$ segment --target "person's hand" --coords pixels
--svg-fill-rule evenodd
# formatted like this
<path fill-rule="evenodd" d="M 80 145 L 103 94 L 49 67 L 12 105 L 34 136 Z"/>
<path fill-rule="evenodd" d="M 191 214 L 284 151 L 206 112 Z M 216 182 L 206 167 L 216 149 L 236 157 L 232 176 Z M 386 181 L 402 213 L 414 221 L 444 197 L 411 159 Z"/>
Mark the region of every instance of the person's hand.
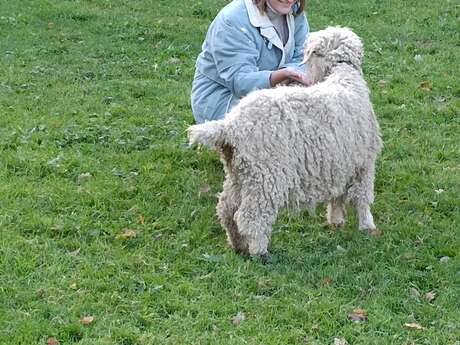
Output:
<path fill-rule="evenodd" d="M 273 71 L 270 76 L 270 83 L 272 87 L 280 84 L 283 85 L 288 84 L 292 82 L 296 82 L 306 86 L 312 85 L 311 84 L 306 73 L 296 70 L 292 68 L 284 68 L 279 70 Z"/>
<path fill-rule="evenodd" d="M 310 86 L 311 84 L 311 82 L 308 77 L 306 73 L 301 71 L 293 70 L 292 75 L 289 77 L 291 81 L 293 81 L 301 84 L 306 86 Z"/>

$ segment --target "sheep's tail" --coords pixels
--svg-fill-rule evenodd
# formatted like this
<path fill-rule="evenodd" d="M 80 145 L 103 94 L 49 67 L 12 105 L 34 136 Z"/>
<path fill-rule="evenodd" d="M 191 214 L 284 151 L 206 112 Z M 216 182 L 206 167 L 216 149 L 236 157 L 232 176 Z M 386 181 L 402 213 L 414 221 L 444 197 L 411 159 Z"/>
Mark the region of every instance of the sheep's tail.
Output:
<path fill-rule="evenodd" d="M 189 142 L 191 144 L 200 143 L 210 148 L 217 148 L 222 145 L 227 141 L 226 139 L 225 126 L 222 120 L 212 121 L 206 122 L 202 124 L 194 125 L 190 126 L 187 130 Z"/>

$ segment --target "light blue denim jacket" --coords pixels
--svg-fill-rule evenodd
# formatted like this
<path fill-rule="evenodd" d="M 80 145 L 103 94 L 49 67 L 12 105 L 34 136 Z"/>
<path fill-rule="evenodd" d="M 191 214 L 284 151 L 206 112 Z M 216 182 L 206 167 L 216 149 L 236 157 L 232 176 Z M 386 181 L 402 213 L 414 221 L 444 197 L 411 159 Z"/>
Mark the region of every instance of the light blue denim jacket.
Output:
<path fill-rule="evenodd" d="M 192 84 L 191 99 L 193 114 L 197 123 L 220 119 L 247 94 L 251 91 L 270 87 L 270 73 L 281 68 L 290 67 L 304 70 L 305 67 L 297 67 L 303 58 L 303 45 L 309 31 L 307 20 L 304 14 L 293 16 L 292 11 L 287 16 L 289 39 L 284 47 L 272 24 L 266 15 L 261 15 L 258 9 L 251 0 L 234 0 L 221 10 L 209 27 L 201 52 L 197 58 L 195 76 Z M 296 4 L 292 10 L 298 9 Z"/>

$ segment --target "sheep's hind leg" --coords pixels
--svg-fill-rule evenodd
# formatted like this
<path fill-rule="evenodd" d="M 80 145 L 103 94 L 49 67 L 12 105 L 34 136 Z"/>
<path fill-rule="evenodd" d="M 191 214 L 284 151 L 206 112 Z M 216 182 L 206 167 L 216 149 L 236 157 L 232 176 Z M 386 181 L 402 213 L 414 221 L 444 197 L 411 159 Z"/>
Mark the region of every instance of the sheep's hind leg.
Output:
<path fill-rule="evenodd" d="M 345 203 L 344 204 L 345 199 L 343 195 L 332 199 L 329 203 L 327 207 L 327 221 L 329 225 L 336 228 L 341 227 L 345 224 L 345 218 L 346 214 Z"/>
<path fill-rule="evenodd" d="M 250 255 L 255 255 L 266 256 L 269 250 L 267 250 L 272 227 L 277 215 L 277 210 L 273 208 L 270 201 L 266 200 L 262 194 L 245 199 L 242 203 L 235 215 L 235 218 L 238 226 L 239 232 L 246 239 L 248 246 L 248 251 Z"/>
<path fill-rule="evenodd" d="M 235 221 L 235 215 L 241 201 L 240 192 L 240 188 L 238 184 L 234 182 L 231 178 L 227 178 L 224 183 L 223 191 L 220 195 L 217 207 L 217 213 L 220 220 L 221 224 L 226 231 L 229 244 L 233 248 L 238 252 L 248 252 L 247 244 L 243 236 L 239 233 L 237 225 Z"/>

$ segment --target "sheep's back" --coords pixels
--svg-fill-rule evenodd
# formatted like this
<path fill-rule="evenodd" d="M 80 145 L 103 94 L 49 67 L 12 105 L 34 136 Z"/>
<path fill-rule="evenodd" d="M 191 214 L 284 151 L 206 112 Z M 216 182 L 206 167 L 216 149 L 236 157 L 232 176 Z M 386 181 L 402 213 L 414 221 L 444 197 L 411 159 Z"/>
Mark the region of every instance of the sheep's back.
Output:
<path fill-rule="evenodd" d="M 372 149 L 379 135 L 371 104 L 368 97 L 341 90 L 332 91 L 321 87 L 282 87 L 270 90 L 262 90 L 252 94 L 238 106 L 229 123 L 229 130 L 234 141 L 236 161 L 252 176 L 262 175 L 275 176 L 269 179 L 269 184 L 277 184 L 276 189 L 284 189 L 283 203 L 288 197 L 297 203 L 323 201 L 343 193 L 345 187 L 357 169 L 374 159 L 377 151 Z"/>

